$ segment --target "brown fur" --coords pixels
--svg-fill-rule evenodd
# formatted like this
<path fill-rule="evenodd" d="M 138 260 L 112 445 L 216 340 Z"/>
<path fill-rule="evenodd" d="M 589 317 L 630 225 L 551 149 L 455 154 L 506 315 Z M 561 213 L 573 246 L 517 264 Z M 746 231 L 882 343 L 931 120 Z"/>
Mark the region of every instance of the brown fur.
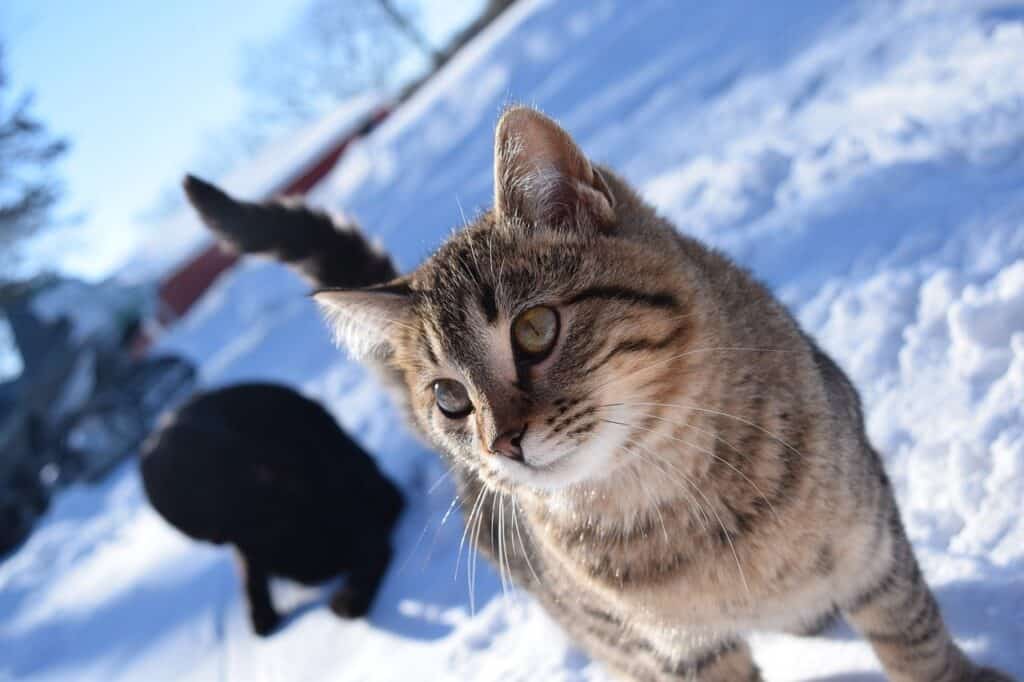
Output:
<path fill-rule="evenodd" d="M 883 465 L 865 436 L 859 399 L 850 382 L 766 289 L 726 257 L 677 232 L 610 170 L 593 166 L 564 131 L 536 111 L 513 107 L 502 116 L 495 139 L 495 207 L 458 233 L 411 274 L 366 290 L 326 290 L 317 295 L 352 353 L 387 369 L 419 431 L 449 459 L 456 473 L 469 534 L 505 573 L 536 596 L 586 651 L 629 680 L 759 680 L 744 634 L 756 630 L 812 631 L 840 611 L 869 639 L 892 680 L 1006 680 L 1000 673 L 973 666 L 953 643 L 913 556 Z M 526 361 L 515 349 L 511 322 L 535 305 L 558 311 L 559 335 L 551 353 L 541 362 Z M 438 379 L 461 382 L 472 401 L 472 414 L 453 420 L 439 411 L 430 386 Z M 521 461 L 495 454 L 493 436 L 520 429 Z"/>

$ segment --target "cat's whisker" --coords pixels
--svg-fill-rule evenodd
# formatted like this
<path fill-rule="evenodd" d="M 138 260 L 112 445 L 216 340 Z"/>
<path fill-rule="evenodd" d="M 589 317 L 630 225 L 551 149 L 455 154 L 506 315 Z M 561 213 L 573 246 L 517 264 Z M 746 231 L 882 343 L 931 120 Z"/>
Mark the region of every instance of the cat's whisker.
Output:
<path fill-rule="evenodd" d="M 667 546 L 669 543 L 669 537 L 663 514 L 661 511 L 661 505 L 643 482 L 640 476 L 634 470 L 634 474 L 637 480 L 638 485 L 651 501 L 655 512 L 659 519 L 663 531 L 664 539 Z"/>
<path fill-rule="evenodd" d="M 462 267 L 461 270 L 465 272 L 472 272 L 474 269 L 479 270 L 472 244 L 470 241 L 469 247 L 472 263 L 467 262 L 464 256 L 460 253 L 456 258 L 457 260 Z"/>
<path fill-rule="evenodd" d="M 483 274 L 483 269 L 481 265 L 479 254 L 477 252 L 475 240 L 470 239 L 467 243 L 472 259 L 475 272 Z M 468 223 L 460 201 L 459 201 L 457 196 L 456 200 L 464 225 Z M 492 279 L 494 279 L 493 258 L 490 258 L 490 267 Z"/>
<path fill-rule="evenodd" d="M 658 320 L 661 322 L 668 323 L 675 322 L 692 317 L 702 311 L 695 307 L 689 311 L 681 314 L 661 319 Z"/>
<path fill-rule="evenodd" d="M 498 523 L 497 550 L 498 554 L 499 576 L 502 588 L 503 601 L 507 609 L 508 605 L 508 588 L 507 577 L 510 578 L 511 570 L 506 573 L 507 563 L 505 554 L 504 531 L 504 493 L 500 491 L 492 498 L 492 523 L 494 518 L 493 509 L 493 503 L 496 499 L 498 503 L 498 511 L 497 515 Z"/>
<path fill-rule="evenodd" d="M 424 524 L 423 528 L 416 541 L 413 547 L 401 565 L 397 570 L 397 574 L 402 574 L 417 553 L 420 545 L 428 529 L 432 519 L 428 518 Z M 458 502 L 458 495 L 452 497 L 453 498 L 441 520 L 440 524 L 436 530 L 431 545 L 431 547 L 427 554 L 428 559 L 436 543 L 443 525 L 452 512 Z M 453 470 L 449 468 L 446 474 L 442 475 L 429 489 L 428 494 L 432 494 L 437 487 L 447 476 L 452 474 Z"/>
<path fill-rule="evenodd" d="M 670 542 L 666 525 L 660 509 L 660 503 L 654 496 L 644 483 L 638 472 L 634 470 L 630 470 L 636 480 L 636 484 L 643 494 L 646 495 L 659 519 L 662 526 L 666 545 Z M 636 443 L 631 439 L 626 440 L 627 445 Z"/>
<path fill-rule="evenodd" d="M 710 518 L 697 499 L 687 491 L 696 485 L 687 474 L 670 462 L 658 460 L 634 450 L 629 452 L 659 469 L 673 481 L 683 483 L 685 487 L 681 491 L 686 497 L 688 502 L 698 514 L 697 518 L 706 533 L 710 532 Z M 639 441 L 627 438 L 625 442 L 627 446 L 642 447 Z M 670 467 L 671 471 L 664 468 L 666 466 Z"/>
<path fill-rule="evenodd" d="M 715 517 L 729 546 L 734 558 L 741 581 L 748 596 L 751 596 L 750 589 L 732 538 L 721 517 L 717 510 L 698 485 L 693 487 L 694 491 L 704 499 L 705 503 Z M 608 421 L 608 423 L 612 423 L 629 428 L 634 428 L 630 425 L 619 422 Z M 638 444 L 636 445 L 646 451 L 653 457 L 657 456 Z"/>
<path fill-rule="evenodd" d="M 495 510 L 495 503 L 498 499 L 501 491 L 495 490 L 491 496 L 490 511 L 488 515 L 489 523 L 489 530 L 491 537 L 491 545 L 493 550 L 497 555 L 497 560 L 499 576 L 499 582 L 501 587 L 503 598 L 506 593 L 505 575 L 501 549 L 501 537 L 495 535 L 494 525 L 497 520 L 500 526 L 500 520 L 498 517 L 500 513 L 500 505 L 497 512 Z"/>
<path fill-rule="evenodd" d="M 505 571 L 502 565 L 501 538 L 497 544 L 494 543 L 495 537 L 495 521 L 498 514 L 495 513 L 495 502 L 498 498 L 498 492 L 494 491 L 490 496 L 490 512 L 488 515 L 488 526 L 485 530 L 490 532 L 490 540 L 492 540 L 492 548 L 498 552 L 498 579 L 502 587 L 502 594 L 503 598 L 506 593 L 505 578 Z M 476 573 L 474 565 L 474 579 Z M 479 551 L 479 543 L 476 546 Z"/>
<path fill-rule="evenodd" d="M 429 527 L 431 520 L 428 518 L 425 522 L 422 530 L 416 540 L 413 547 L 395 573 L 402 575 L 414 556 L 416 556 L 419 547 Z"/>
<path fill-rule="evenodd" d="M 500 492 L 496 491 L 491 495 L 490 514 L 488 514 L 489 528 L 484 530 L 490 532 L 492 549 L 497 553 L 497 560 L 499 572 L 499 581 L 503 597 L 506 591 L 505 579 L 501 553 L 500 538 L 495 539 L 494 525 L 496 520 L 497 514 L 495 513 L 494 504 Z M 476 549 L 479 551 L 479 544 Z"/>
<path fill-rule="evenodd" d="M 512 568 L 514 545 L 514 539 L 511 533 L 511 519 L 506 519 L 506 511 L 509 515 L 512 513 L 510 509 L 506 509 L 506 497 L 505 492 L 502 492 L 501 499 L 501 535 L 504 546 L 504 553 L 509 585 L 510 585 L 511 603 L 515 604 L 515 599 L 516 595 L 514 590 L 516 585 Z M 506 525 L 509 525 L 509 531 L 506 537 Z"/>
<path fill-rule="evenodd" d="M 540 579 L 532 564 L 523 536 L 518 524 L 518 510 L 515 496 L 511 495 L 513 514 L 513 530 L 518 536 L 523 558 L 536 582 L 540 584 Z"/>
<path fill-rule="evenodd" d="M 512 537 L 506 537 L 505 525 L 506 525 L 505 513 L 506 509 L 505 495 L 504 491 L 501 496 L 500 527 L 500 531 L 503 544 L 507 574 L 510 585 L 514 585 L 512 580 L 513 576 L 511 564 L 512 559 L 511 554 L 511 549 L 508 545 Z"/>
<path fill-rule="evenodd" d="M 804 457 L 796 448 L 776 434 L 760 425 L 733 414 L 721 411 L 704 408 L 691 404 L 643 402 L 628 402 L 613 404 L 618 406 L 661 407 L 680 409 L 689 409 L 700 412 L 717 415 L 732 419 L 756 429 L 775 440 L 800 458 Z"/>
<path fill-rule="evenodd" d="M 507 257 L 502 257 L 499 263 L 498 275 L 495 282 L 495 294 L 497 298 L 501 299 L 505 298 L 504 283 L 504 272 L 507 261 Z"/>
<path fill-rule="evenodd" d="M 475 590 L 477 571 L 477 561 L 479 554 L 479 539 L 483 524 L 483 506 L 481 505 L 480 513 L 477 514 L 476 529 L 473 540 L 470 547 L 472 554 L 472 563 L 468 564 L 468 568 L 470 587 L 470 602 L 471 614 L 475 614 Z M 492 498 L 492 513 L 493 511 L 493 493 L 486 488 L 482 488 L 485 494 L 485 500 L 487 494 L 491 494 Z M 491 515 L 491 524 L 493 524 L 493 512 Z"/>
<path fill-rule="evenodd" d="M 459 557 L 461 557 L 461 549 L 462 543 L 468 540 L 467 547 L 467 576 L 470 569 L 470 559 L 472 558 L 473 544 L 472 531 L 467 535 L 467 529 L 472 529 L 475 519 L 482 515 L 482 511 L 486 490 L 485 488 L 481 488 L 473 508 L 471 510 L 469 517 L 466 521 L 466 528 L 460 541 L 460 550 Z M 456 574 L 458 570 L 458 559 L 457 557 Z"/>
<path fill-rule="evenodd" d="M 442 517 L 439 527 L 439 529 L 443 527 L 454 511 L 459 501 L 458 495 L 454 495 L 451 503 Z"/>
<path fill-rule="evenodd" d="M 706 494 L 705 494 L 696 483 L 692 484 L 693 490 L 705 503 L 714 515 L 720 528 L 722 528 L 722 533 L 729 545 L 729 549 L 732 553 L 732 558 L 736 560 L 736 569 L 739 573 L 739 579 L 742 584 L 747 596 L 751 597 L 751 586 L 746 580 L 746 575 L 739 560 L 739 555 L 736 551 L 736 546 L 732 541 L 732 535 L 726 527 L 721 515 Z M 656 455 L 647 450 L 645 446 L 638 444 L 639 448 L 646 452 L 652 457 L 656 459 Z"/>
<path fill-rule="evenodd" d="M 660 437 L 669 439 L 687 446 L 712 458 L 728 467 L 748 483 L 765 503 L 777 521 L 781 520 L 774 507 L 759 486 L 737 467 L 725 459 L 711 451 L 690 441 L 685 440 L 669 434 L 661 434 L 656 430 L 635 425 L 636 429 L 656 434 Z M 726 441 L 710 431 L 685 423 L 675 422 L 652 413 L 640 413 L 636 416 L 651 418 L 675 426 L 693 429 L 711 436 L 726 444 L 738 455 L 743 456 Z"/>
<path fill-rule="evenodd" d="M 444 474 L 441 475 L 431 486 L 428 490 L 428 495 L 433 494 L 438 487 L 450 476 L 454 473 L 454 469 L 449 467 Z"/>
<path fill-rule="evenodd" d="M 499 281 L 495 271 L 493 251 L 493 239 L 487 239 L 489 267 L 492 281 L 496 283 L 494 285 L 496 289 Z"/>
<path fill-rule="evenodd" d="M 462 535 L 460 540 L 455 569 L 453 579 L 457 579 L 461 560 L 462 552 L 469 530 L 472 525 L 473 518 L 481 502 L 484 493 L 484 489 L 482 486 L 475 500 L 468 516 L 464 521 L 464 526 Z M 467 565 L 469 559 L 467 554 Z"/>
<path fill-rule="evenodd" d="M 424 557 L 422 564 L 421 571 L 425 569 L 428 564 L 433 552 L 436 547 L 439 537 L 444 525 L 451 516 L 453 512 L 458 505 L 460 498 L 456 494 L 453 498 L 436 529 L 431 543 Z"/>
<path fill-rule="evenodd" d="M 695 486 L 687 477 L 679 472 L 678 476 L 672 471 L 666 470 L 656 460 L 637 449 L 628 448 L 623 451 L 660 470 L 669 480 L 680 485 L 679 491 L 684 497 L 687 504 L 691 509 L 693 518 L 697 521 L 704 533 L 711 539 L 711 518 L 700 502 L 688 491 Z"/>
<path fill-rule="evenodd" d="M 636 480 L 637 485 L 648 498 L 651 502 L 659 519 L 661 525 L 663 529 L 664 538 L 666 545 L 669 543 L 667 528 L 660 510 L 660 505 L 656 503 L 653 496 L 643 483 L 639 474 L 636 470 L 632 471 L 633 476 Z M 625 451 L 630 454 L 640 456 L 641 453 L 632 450 L 627 447 Z"/>
<path fill-rule="evenodd" d="M 463 207 L 460 200 L 456 194 L 455 200 L 457 207 L 459 211 L 462 222 L 463 227 L 469 224 L 469 222 L 466 217 Z"/>
<path fill-rule="evenodd" d="M 766 504 L 777 521 L 781 522 L 781 518 L 770 501 L 760 488 L 740 470 L 723 458 L 717 455 L 712 451 L 710 455 L 728 466 L 747 481 L 756 491 Z M 686 424 L 684 428 L 689 428 L 709 436 L 729 447 L 737 456 L 743 458 L 744 456 L 734 445 L 724 438 L 710 430 L 701 428 L 691 424 Z"/>

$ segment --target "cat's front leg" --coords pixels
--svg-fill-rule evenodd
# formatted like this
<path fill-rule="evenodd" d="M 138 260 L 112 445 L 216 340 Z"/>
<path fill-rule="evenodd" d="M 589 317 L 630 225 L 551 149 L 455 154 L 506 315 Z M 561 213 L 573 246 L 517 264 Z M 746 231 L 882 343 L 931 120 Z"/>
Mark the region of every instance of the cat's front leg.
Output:
<path fill-rule="evenodd" d="M 240 550 L 238 554 L 240 569 L 242 574 L 251 622 L 254 632 L 261 636 L 267 636 L 275 630 L 281 621 L 281 617 L 274 608 L 269 589 L 269 575 L 262 566 Z"/>
<path fill-rule="evenodd" d="M 953 641 L 943 621 L 937 602 L 923 578 L 909 542 L 893 507 L 889 524 L 884 527 L 883 545 L 889 548 L 884 560 L 872 571 L 865 571 L 872 578 L 841 605 L 845 616 L 868 640 L 884 667 L 888 678 L 894 682 L 916 682 L 921 679 L 939 682 L 1012 682 L 1011 678 L 995 670 L 975 666 Z"/>
<path fill-rule="evenodd" d="M 619 641 L 612 650 L 602 652 L 601 659 L 619 679 L 630 682 L 760 682 L 762 678 L 759 670 L 754 662 L 748 645 L 743 640 L 728 640 L 692 650 L 686 654 L 669 659 L 656 655 L 649 649 L 643 647 L 637 648 L 636 642 Z"/>
<path fill-rule="evenodd" d="M 759 670 L 753 660 L 749 646 L 743 639 L 730 639 L 692 650 L 677 660 L 663 668 L 661 675 L 656 678 L 660 682 L 675 682 L 685 680 L 689 682 L 758 682 L 762 679 Z"/>
<path fill-rule="evenodd" d="M 758 682 L 762 679 L 747 643 L 739 637 L 730 635 L 714 636 L 702 635 L 698 637 L 683 636 L 683 640 L 657 641 L 660 637 L 648 637 L 627 626 L 617 616 L 594 605 L 582 602 L 571 604 L 553 601 L 557 608 L 549 608 L 549 613 L 562 623 L 580 646 L 607 667 L 620 679 L 632 682 Z"/>
<path fill-rule="evenodd" d="M 346 583 L 334 593 L 330 601 L 330 608 L 339 616 L 345 618 L 358 618 L 367 614 L 386 574 L 392 554 L 392 550 L 386 541 L 368 550 L 361 558 L 363 564 L 352 570 Z"/>

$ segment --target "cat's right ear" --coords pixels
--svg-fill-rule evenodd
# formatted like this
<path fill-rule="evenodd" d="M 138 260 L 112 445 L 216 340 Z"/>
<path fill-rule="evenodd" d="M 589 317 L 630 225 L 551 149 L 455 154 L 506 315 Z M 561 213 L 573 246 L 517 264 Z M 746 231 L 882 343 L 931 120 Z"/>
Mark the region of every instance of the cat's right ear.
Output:
<path fill-rule="evenodd" d="M 403 277 L 386 284 L 360 289 L 322 289 L 313 293 L 314 300 L 318 303 L 334 333 L 338 344 L 346 347 L 356 360 L 383 359 L 392 355 L 400 331 L 411 327 L 412 313 L 412 291 Z"/>
<path fill-rule="evenodd" d="M 495 133 L 494 165 L 495 211 L 498 217 L 517 217 L 534 224 L 604 231 L 615 223 L 615 197 L 599 171 L 595 168 L 568 134 L 550 118 L 531 108 L 513 105 L 503 113 Z"/>

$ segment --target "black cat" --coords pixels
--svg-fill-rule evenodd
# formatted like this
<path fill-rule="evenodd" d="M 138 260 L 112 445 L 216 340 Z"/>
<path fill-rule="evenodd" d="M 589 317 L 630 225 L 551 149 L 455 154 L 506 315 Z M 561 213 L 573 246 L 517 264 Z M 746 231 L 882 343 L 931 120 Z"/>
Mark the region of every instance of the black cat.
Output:
<path fill-rule="evenodd" d="M 235 546 L 240 558 L 253 629 L 262 636 L 271 633 L 282 619 L 272 604 L 268 580 L 273 574 L 311 585 L 345 572 L 348 580 L 331 598 L 330 608 L 342 618 L 363 616 L 369 609 L 391 559 L 390 533 L 405 503 L 399 490 L 380 472 L 372 458 L 353 442 L 321 405 L 285 387 L 268 384 L 244 384 L 197 395 L 172 414 L 142 448 L 141 471 L 145 490 L 153 506 L 169 523 L 194 539 Z"/>

